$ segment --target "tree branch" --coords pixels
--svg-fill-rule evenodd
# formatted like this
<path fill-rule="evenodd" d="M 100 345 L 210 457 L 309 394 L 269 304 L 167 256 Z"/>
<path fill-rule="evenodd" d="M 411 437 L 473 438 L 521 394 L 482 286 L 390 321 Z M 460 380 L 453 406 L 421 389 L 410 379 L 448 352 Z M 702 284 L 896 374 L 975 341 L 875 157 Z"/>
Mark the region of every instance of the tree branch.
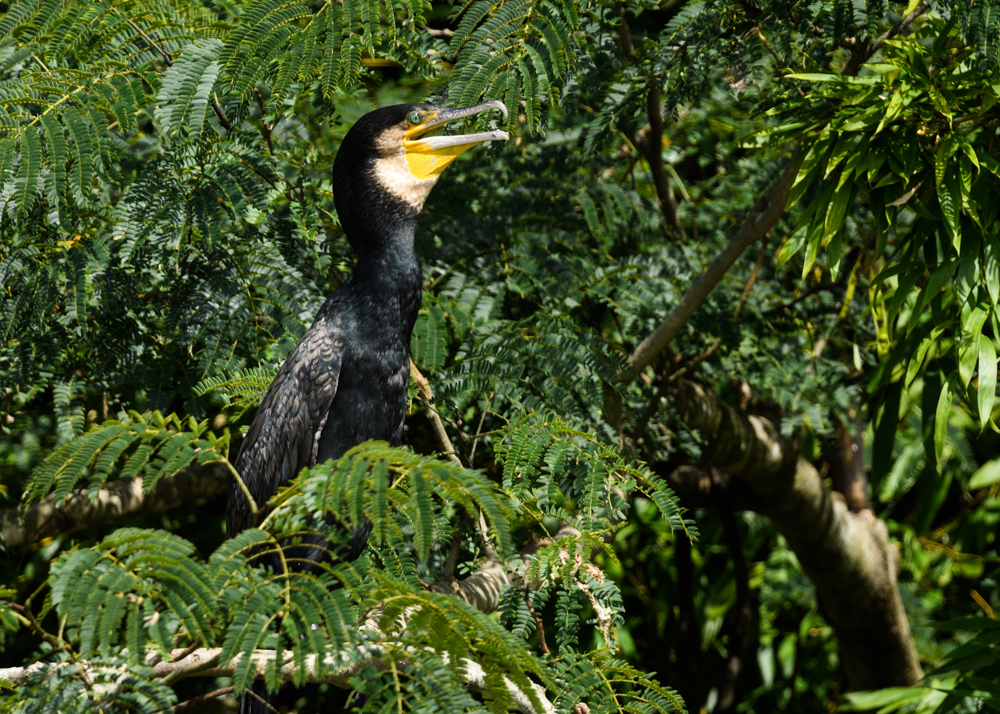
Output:
<path fill-rule="evenodd" d="M 823 615 L 836 631 L 848 687 L 857 690 L 913 685 L 923 676 L 897 585 L 895 558 L 885 525 L 869 510 L 851 514 L 842 496 L 827 489 L 815 468 L 799 456 L 797 444 L 783 440 L 774 424 L 762 417 L 744 414 L 699 385 L 683 381 L 679 387 L 681 416 L 690 427 L 701 429 L 711 443 L 704 453 L 713 455 L 711 461 L 756 495 L 754 509 L 771 518 L 777 530 L 783 534 L 814 585 Z"/>
<path fill-rule="evenodd" d="M 848 508 L 854 513 L 871 507 L 868 490 L 867 470 L 864 458 L 863 434 L 864 428 L 854 411 L 850 409 L 849 414 L 851 421 L 846 424 L 838 421 L 836 427 L 838 450 L 831 459 L 830 468 L 831 483 L 833 490 L 843 495 Z"/>
<path fill-rule="evenodd" d="M 440 416 L 432 402 L 432 393 L 429 382 L 422 374 L 411 359 L 410 363 L 411 371 L 425 406 L 427 416 L 431 423 L 434 432 L 442 448 L 442 454 L 452 462 L 461 465 L 461 462 L 444 426 Z"/>
<path fill-rule="evenodd" d="M 8 548 L 33 544 L 46 538 L 107 524 L 142 514 L 166 511 L 192 502 L 219 494 L 228 487 L 230 472 L 225 463 L 211 462 L 185 468 L 172 477 L 159 480 L 149 493 L 143 495 L 143 477 L 115 480 L 100 490 L 95 499 L 91 499 L 86 489 L 74 490 L 60 506 L 53 494 L 26 508 L 22 514 L 18 508 L 10 508 L 0 512 L 0 539 Z"/>
<path fill-rule="evenodd" d="M 928 10 L 931 5 L 931 0 L 924 0 L 896 26 L 892 28 L 878 38 L 868 50 L 866 61 L 885 44 L 886 41 L 892 38 L 904 30 L 918 17 Z"/>
<path fill-rule="evenodd" d="M 318 675 L 319 654 L 306 655 L 305 662 L 306 681 L 310 683 L 329 683 L 341 688 L 349 688 L 351 679 L 369 665 L 382 670 L 386 665 L 379 646 L 363 645 L 350 652 L 329 653 L 322 656 L 326 671 L 322 677 Z M 243 654 L 236 655 L 226 665 L 218 665 L 223 648 L 201 648 L 182 657 L 185 651 L 180 649 L 172 651 L 173 661 L 156 663 L 153 668 L 154 676 L 166 682 L 171 682 L 190 677 L 233 677 Z M 28 666 L 0 669 L 0 679 L 16 686 L 26 685 L 33 674 L 65 665 L 39 662 Z M 489 690 L 486 673 L 482 666 L 471 660 L 462 658 L 466 687 L 473 691 L 482 692 Z M 529 696 L 504 675 L 503 682 L 521 714 L 537 714 Z M 272 650 L 256 650 L 251 656 L 256 678 L 262 678 L 275 655 Z M 291 682 L 298 667 L 291 651 L 284 651 L 280 675 L 282 682 Z M 535 696 L 542 706 L 543 714 L 554 714 L 555 710 L 541 685 L 532 682 Z M 77 666 L 87 669 L 87 662 L 75 662 Z"/>
<path fill-rule="evenodd" d="M 729 244 L 724 248 L 660 324 L 633 352 L 627 360 L 628 369 L 618 374 L 615 381 L 626 383 L 631 382 L 639 372 L 647 366 L 665 349 L 721 280 L 732 265 L 750 244 L 762 238 L 772 230 L 784 211 L 790 189 L 803 159 L 796 150 L 781 174 L 758 200 Z"/>
<path fill-rule="evenodd" d="M 659 90 L 654 77 L 647 95 L 647 112 L 649 124 L 649 131 L 641 147 L 646 158 L 663 215 L 666 222 L 682 241 L 686 241 L 687 236 L 678 216 L 677 203 L 669 181 L 663 159 L 663 134 L 664 130 Z"/>
<path fill-rule="evenodd" d="M 842 72 L 845 75 L 854 76 L 859 72 L 862 65 L 866 62 L 884 45 L 887 40 L 891 39 L 907 28 L 911 23 L 930 8 L 932 0 L 924 0 L 897 25 L 891 28 L 869 45 L 865 42 L 859 42 L 854 38 L 845 38 L 844 45 L 851 49 L 851 55 Z"/>

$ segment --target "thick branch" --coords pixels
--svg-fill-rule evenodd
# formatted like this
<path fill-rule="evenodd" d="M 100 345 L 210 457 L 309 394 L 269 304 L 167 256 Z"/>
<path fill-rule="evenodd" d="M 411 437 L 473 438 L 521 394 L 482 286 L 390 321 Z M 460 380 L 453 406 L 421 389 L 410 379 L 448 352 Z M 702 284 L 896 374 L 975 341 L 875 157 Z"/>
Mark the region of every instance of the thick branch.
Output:
<path fill-rule="evenodd" d="M 477 609 L 488 614 L 494 612 L 499 605 L 499 596 L 504 587 L 511 582 L 507 571 L 496 558 L 489 558 L 486 563 L 470 576 L 460 580 L 449 577 L 441 578 L 431 586 L 435 592 L 451 594 L 464 600 Z M 579 536 L 581 532 L 568 523 L 563 523 L 559 530 L 550 538 L 530 541 L 520 552 L 521 562 L 514 568 L 516 577 L 523 577 L 529 566 L 531 556 L 544 546 L 571 536 Z"/>
<path fill-rule="evenodd" d="M 114 481 L 99 491 L 96 499 L 92 501 L 85 489 L 73 491 L 62 505 L 57 505 L 55 497 L 51 495 L 28 507 L 22 515 L 16 507 L 0 511 L 0 539 L 8 547 L 22 546 L 38 542 L 48 537 L 103 525 L 143 514 L 165 511 L 219 494 L 227 488 L 231 474 L 224 463 L 216 462 L 185 468 L 172 477 L 159 480 L 151 492 L 143 494 L 143 477 Z"/>
<path fill-rule="evenodd" d="M 815 467 L 799 457 L 797 445 L 783 440 L 772 422 L 761 417 L 744 414 L 700 386 L 685 381 L 681 386 L 680 412 L 689 426 L 703 430 L 712 442 L 705 452 L 711 455 L 711 461 L 758 495 L 756 510 L 768 516 L 787 540 L 815 587 L 822 612 L 837 634 L 847 685 L 854 690 L 913 685 L 923 676 L 897 586 L 894 553 L 884 524 L 869 510 L 851 514 L 842 497 L 826 488 Z"/>
<path fill-rule="evenodd" d="M 619 382 L 630 382 L 668 346 L 746 248 L 772 230 L 784 211 L 790 189 L 803 159 L 797 151 L 790 160 L 782 173 L 757 201 L 732 240 L 713 261 L 655 330 L 638 346 L 628 359 L 628 369 L 617 376 Z"/>
<path fill-rule="evenodd" d="M 369 665 L 381 670 L 386 666 L 379 647 L 361 646 L 355 653 L 341 653 L 336 659 L 331 653 L 324 656 L 325 671 L 321 677 L 318 670 L 319 655 L 308 655 L 305 659 L 306 680 L 311 683 L 328 683 L 343 688 L 349 688 L 349 680 Z M 233 677 L 242 655 L 238 655 L 225 665 L 217 665 L 222 652 L 222 648 L 202 648 L 186 654 L 186 650 L 175 650 L 171 653 L 177 660 L 157 663 L 153 668 L 155 677 L 165 681 L 173 681 L 189 677 Z M 37 663 L 29 666 L 0 669 L 0 679 L 16 686 L 26 685 L 31 675 L 61 664 Z M 472 660 L 462 659 L 466 685 L 471 691 L 482 692 L 488 689 L 486 674 L 482 666 Z M 506 687 L 521 714 L 535 714 L 536 710 L 531 703 L 530 697 L 507 678 L 503 678 Z M 267 667 L 274 657 L 274 651 L 258 650 L 251 655 L 256 677 L 264 677 Z M 298 668 L 291 652 L 285 651 L 280 675 L 283 682 L 293 681 L 293 674 Z M 554 713 L 555 709 L 546 697 L 544 688 L 532 682 L 535 695 L 545 714 Z M 347 664 L 341 664 L 348 660 L 354 660 Z"/>
<path fill-rule="evenodd" d="M 868 482 L 866 465 L 864 459 L 863 426 L 855 413 L 851 412 L 851 422 L 845 424 L 838 421 L 836 429 L 838 450 L 831 460 L 830 476 L 833 489 L 844 497 L 849 509 L 854 513 L 871 507 L 868 492 Z"/>

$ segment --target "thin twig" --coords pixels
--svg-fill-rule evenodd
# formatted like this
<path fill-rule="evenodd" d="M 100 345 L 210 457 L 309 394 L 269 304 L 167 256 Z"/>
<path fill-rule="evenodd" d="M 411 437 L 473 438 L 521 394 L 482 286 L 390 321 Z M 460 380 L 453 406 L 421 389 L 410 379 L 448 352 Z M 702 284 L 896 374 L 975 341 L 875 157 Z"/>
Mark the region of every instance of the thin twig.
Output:
<path fill-rule="evenodd" d="M 163 57 L 168 66 L 171 66 L 173 62 L 172 55 L 165 48 L 161 47 L 158 43 L 148 36 L 142 28 L 130 18 L 124 16 L 120 11 L 111 6 L 111 10 L 120 16 L 124 17 L 126 23 L 130 25 L 133 29 L 137 31 L 144 40 Z"/>
<path fill-rule="evenodd" d="M 411 371 L 425 405 L 427 416 L 431 423 L 436 436 L 442 449 L 442 454 L 454 463 L 461 465 L 461 461 L 445 429 L 439 413 L 433 405 L 431 388 L 429 382 L 421 373 L 411 358 L 410 365 Z"/>
<path fill-rule="evenodd" d="M 470 449 L 468 460 L 470 467 L 474 464 L 474 457 L 477 445 L 479 440 L 486 415 L 489 409 L 490 404 L 495 392 L 493 392 L 488 396 Z"/>
<path fill-rule="evenodd" d="M 763 34 L 759 25 L 756 29 L 756 33 L 765 49 L 769 52 L 776 62 L 776 69 L 780 69 L 783 65 L 782 61 Z"/>
<path fill-rule="evenodd" d="M 536 612 L 531 603 L 527 591 L 524 594 L 524 600 L 527 606 L 529 613 L 534 620 L 539 637 L 539 648 L 546 656 L 551 654 L 546 641 L 544 626 L 542 619 Z"/>
<path fill-rule="evenodd" d="M 733 320 L 737 320 L 746 302 L 757 277 L 763 262 L 770 239 L 773 231 L 769 231 L 765 236 L 750 277 L 745 287 L 738 305 L 734 311 Z"/>
<path fill-rule="evenodd" d="M 250 511 L 253 515 L 259 513 L 259 507 L 239 473 L 228 459 L 223 459 L 223 461 L 228 468 L 240 487 L 243 493 L 248 500 Z"/>
<path fill-rule="evenodd" d="M 924 0 L 909 14 L 898 24 L 879 37 L 872 45 L 867 52 L 867 56 L 866 61 L 890 39 L 904 30 L 918 17 L 928 10 L 931 4 L 931 0 Z"/>
<path fill-rule="evenodd" d="M 759 198 L 730 242 L 716 257 L 657 327 L 632 353 L 627 361 L 628 367 L 616 376 L 615 381 L 621 383 L 629 383 L 666 348 L 725 275 L 735 261 L 749 245 L 771 231 L 783 214 L 789 191 L 803 159 L 801 152 L 795 151 L 781 174 Z"/>
<path fill-rule="evenodd" d="M 175 711 L 180 711 L 196 705 L 208 700 L 226 695 L 231 693 L 235 690 L 233 686 L 229 686 L 208 693 L 202 694 L 180 703 L 169 709 L 163 710 L 164 712 Z"/>
<path fill-rule="evenodd" d="M 233 128 L 225 115 L 216 95 L 213 92 L 213 98 L 212 107 L 219 121 L 220 125 L 228 131 L 233 131 Z"/>
<path fill-rule="evenodd" d="M 257 101 L 261 114 L 261 124 L 263 131 L 264 137 L 269 149 L 269 152 L 273 157 L 274 151 L 271 134 L 274 125 L 268 125 L 265 119 L 266 111 L 262 95 L 258 88 L 254 87 L 253 92 Z"/>
<path fill-rule="evenodd" d="M 8 603 L 10 607 L 22 614 L 36 632 L 47 642 L 57 649 L 62 649 L 65 644 L 61 639 L 49 633 L 40 626 L 31 609 L 17 603 Z"/>

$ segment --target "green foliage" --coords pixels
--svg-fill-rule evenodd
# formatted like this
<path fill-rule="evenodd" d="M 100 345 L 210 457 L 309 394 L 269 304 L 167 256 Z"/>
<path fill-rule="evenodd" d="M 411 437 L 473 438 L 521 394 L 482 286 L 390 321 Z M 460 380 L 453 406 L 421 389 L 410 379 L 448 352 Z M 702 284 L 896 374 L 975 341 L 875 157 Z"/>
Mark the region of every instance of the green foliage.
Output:
<path fill-rule="evenodd" d="M 225 459 L 229 448 L 228 430 L 220 437 L 208 430 L 207 420 L 198 423 L 190 416 L 185 423 L 175 414 L 164 417 L 157 411 L 145 414 L 133 412 L 122 420 L 110 420 L 65 443 L 53 452 L 35 469 L 26 485 L 23 498 L 26 505 L 39 500 L 52 491 L 57 504 L 61 504 L 81 480 L 86 480 L 89 495 L 93 499 L 112 474 L 119 478 L 144 477 L 143 492 L 148 493 L 161 478 L 171 476 L 192 464 Z"/>
<path fill-rule="evenodd" d="M 370 442 L 349 450 L 335 465 L 321 464 L 302 472 L 296 485 L 281 492 L 274 502 L 275 510 L 267 517 L 281 533 L 297 531 L 306 527 L 301 514 L 345 516 L 351 524 L 360 524 L 367 513 L 373 523 L 372 538 L 376 544 L 392 546 L 406 531 L 411 533 L 418 557 L 426 560 L 432 546 L 450 532 L 444 511 L 461 507 L 469 517 L 476 517 L 481 512 L 489 523 L 490 532 L 503 552 L 511 550 L 507 505 L 496 496 L 492 483 L 480 475 L 452 463 L 425 457 L 378 442 Z"/>
<path fill-rule="evenodd" d="M 950 652 L 946 663 L 927 674 L 927 686 L 889 688 L 875 692 L 861 692 L 848 695 L 843 711 L 867 711 L 877 707 L 879 712 L 926 712 L 965 711 L 973 702 L 995 708 L 1000 702 L 1000 687 L 997 683 L 1000 675 L 1000 659 L 997 652 L 1000 641 L 997 630 L 1000 626 L 995 619 L 980 617 L 937 622 L 936 627 L 943 630 L 954 630 L 967 635 L 969 639 Z"/>
<path fill-rule="evenodd" d="M 801 253 L 803 277 L 811 271 L 820 248 L 826 249 L 832 276 L 842 269 L 859 269 L 840 265 L 853 240 L 884 263 L 870 285 L 880 364 L 869 385 L 870 392 L 886 394 L 895 383 L 907 388 L 923 376 L 923 430 L 934 445 L 932 452 L 940 461 L 948 411 L 954 402 L 976 415 L 982 427 L 991 424 L 996 391 L 995 304 L 1000 295 L 996 272 L 998 239 L 995 204 L 988 198 L 1000 187 L 990 152 L 989 133 L 976 121 L 998 101 L 991 82 L 968 82 L 981 68 L 969 62 L 977 55 L 974 47 L 949 48 L 946 34 L 932 35 L 944 22 L 929 20 L 921 31 L 936 42 L 889 42 L 880 62 L 867 65 L 859 77 L 825 74 L 789 74 L 788 81 L 806 84 L 810 91 L 781 110 L 795 120 L 762 133 L 771 141 L 797 140 L 805 157 L 788 203 L 797 207 L 798 224 L 780 252 L 779 262 Z M 894 427 L 876 433 L 876 459 L 891 452 Z"/>
<path fill-rule="evenodd" d="M 148 714 L 153 714 L 173 705 L 177 701 L 172 689 L 154 676 L 152 667 L 132 663 L 120 657 L 91 659 L 86 668 L 70 660 L 60 661 L 32 675 L 29 686 L 20 692 L 18 711 L 36 711 L 41 707 L 54 707 L 63 712 L 85 713 L 92 712 L 98 707 Z"/>
<path fill-rule="evenodd" d="M 513 140 L 457 160 L 431 195 L 416 236 L 427 288 L 410 347 L 462 465 L 424 455 L 444 448 L 414 401 L 403 450 L 365 444 L 340 461 L 308 470 L 270 503 L 257 528 L 221 544 L 222 498 L 172 512 L 46 541 L 4 563 L 0 623 L 6 666 L 39 663 L 30 683 L 0 695 L 4 710 L 159 711 L 177 704 L 178 692 L 210 692 L 212 682 L 189 679 L 176 691 L 146 664 L 183 647 L 218 646 L 240 692 L 252 681 L 251 651 L 271 651 L 263 678 L 273 690 L 285 662 L 295 683 L 354 664 L 352 686 L 384 710 L 510 710 L 510 682 L 531 697 L 536 683 L 559 711 L 671 711 L 708 709 L 731 662 L 743 663 L 733 690 L 742 711 L 820 710 L 845 701 L 835 640 L 792 553 L 766 520 L 746 512 L 725 523 L 711 510 L 685 511 L 667 484 L 677 465 L 696 465 L 713 440 L 681 425 L 669 401 L 674 375 L 698 379 L 745 410 L 772 418 L 819 468 L 836 456 L 838 424 L 862 421 L 871 455 L 874 506 L 901 549 L 900 587 L 928 678 L 918 690 L 852 695 L 851 704 L 962 711 L 996 699 L 993 627 L 980 619 L 957 631 L 929 627 L 937 620 L 966 617 L 997 601 L 995 424 L 999 278 L 995 219 L 998 20 L 994 3 L 937 2 L 849 77 L 852 51 L 896 27 L 916 3 L 640 2 L 621 4 L 551 0 L 249 2 L 24 0 L 6 5 L 0 28 L 0 492 L 9 507 L 91 496 L 111 480 L 141 475 L 146 491 L 183 468 L 227 457 L 282 361 L 354 262 L 332 204 L 330 168 L 347 128 L 365 111 L 386 103 L 505 101 Z M 658 360 L 629 384 L 617 381 L 629 354 L 661 321 L 733 235 L 762 192 L 780 174 L 792 142 L 805 158 L 789 208 L 764 247 L 741 258 Z M 253 567 L 253 558 L 300 559 L 304 548 L 330 548 L 367 515 L 375 532 L 362 560 L 289 573 Z M 479 573 L 496 548 L 507 580 L 496 618 L 438 590 L 442 580 Z M 667 127 L 659 151 L 688 241 L 667 230 L 647 142 L 652 88 L 662 97 Z M 313 687 L 300 711 L 331 710 L 342 704 Z M 482 668 L 485 685 L 467 688 L 466 659 Z M 622 402 L 620 423 L 604 420 L 609 397 Z M 739 640 L 744 595 L 751 605 L 749 634 Z"/>
<path fill-rule="evenodd" d="M 45 610 L 53 608 L 61 624 L 57 639 L 61 654 L 33 673 L 28 705 L 58 703 L 105 676 L 105 667 L 128 667 L 129 676 L 121 692 L 93 692 L 97 702 L 120 696 L 126 710 L 146 711 L 151 705 L 170 706 L 174 692 L 143 666 L 145 654 L 156 652 L 167 659 L 177 645 L 220 646 L 219 665 L 235 664 L 233 680 L 237 694 L 250 685 L 252 652 L 262 649 L 275 651 L 263 674 L 270 688 L 280 683 L 280 662 L 290 666 L 293 682 L 303 685 L 308 677 L 321 680 L 366 657 L 378 657 L 388 672 L 405 663 L 405 677 L 388 680 L 378 674 L 365 685 L 366 694 L 388 705 L 416 698 L 446 706 L 478 706 L 466 691 L 466 661 L 471 660 L 485 672 L 484 706 L 499 713 L 511 704 L 510 682 L 539 706 L 537 695 L 556 686 L 543 663 L 493 618 L 450 596 L 431 594 L 372 562 L 372 570 L 332 561 L 305 571 L 261 571 L 247 557 L 278 553 L 282 562 L 295 557 L 304 536 L 338 537 L 338 515 L 357 523 L 368 513 L 374 520 L 373 544 L 385 563 L 387 550 L 414 550 L 423 560 L 449 535 L 444 510 L 459 504 L 471 515 L 483 512 L 501 549 L 510 549 L 506 510 L 493 484 L 478 473 L 374 442 L 352 450 L 343 459 L 307 470 L 278 496 L 261 529 L 249 529 L 223 544 L 205 561 L 190 542 L 166 532 L 125 527 L 89 548 L 68 551 L 51 564 Z M 637 671 L 619 664 L 609 682 L 645 687 L 639 711 L 670 711 L 681 707 L 675 695 L 647 680 Z M 358 604 L 379 606 L 377 625 L 366 633 L 356 630 Z M 593 687 L 580 672 L 574 689 L 558 691 L 576 701 Z M 577 582 L 603 600 L 599 582 L 589 575 Z M 5 628 L 16 628 L 4 607 Z"/>
<path fill-rule="evenodd" d="M 131 661 L 140 661 L 148 645 L 164 653 L 171 650 L 171 635 L 180 625 L 196 640 L 212 645 L 213 633 L 211 619 L 218 609 L 218 587 L 207 568 L 192 558 L 194 547 L 177 536 L 160 531 L 120 529 L 91 549 L 72 551 L 53 563 L 50 579 L 51 592 L 50 599 L 66 628 L 64 636 L 77 644 L 78 655 L 86 660 L 95 655 L 112 656 L 127 647 Z"/>

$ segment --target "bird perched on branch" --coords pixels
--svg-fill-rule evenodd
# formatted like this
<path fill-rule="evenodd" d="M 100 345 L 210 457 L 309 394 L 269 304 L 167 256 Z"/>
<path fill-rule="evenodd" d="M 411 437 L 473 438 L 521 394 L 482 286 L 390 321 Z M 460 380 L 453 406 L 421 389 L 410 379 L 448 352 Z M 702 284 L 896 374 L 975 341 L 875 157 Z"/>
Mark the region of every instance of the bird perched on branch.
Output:
<path fill-rule="evenodd" d="M 307 333 L 285 361 L 263 399 L 245 437 L 234 465 L 241 478 L 231 483 L 227 508 L 227 531 L 229 538 L 259 522 L 269 498 L 304 468 L 342 456 L 346 450 L 368 439 L 384 440 L 395 445 L 401 442 L 409 377 L 410 337 L 421 302 L 422 272 L 414 247 L 415 228 L 424 202 L 443 170 L 457 157 L 480 142 L 509 139 L 505 131 L 446 136 L 427 136 L 433 129 L 494 108 L 508 115 L 502 102 L 492 101 L 472 107 L 453 110 L 424 104 L 389 106 L 366 114 L 348 132 L 336 156 L 333 171 L 333 195 L 343 229 L 358 258 L 351 278 L 327 299 Z M 310 549 L 308 558 L 339 546 L 339 556 L 351 560 L 360 556 L 372 527 L 366 518 L 345 543 Z M 240 714 L 275 711 L 260 681 L 241 701 Z M 258 562 L 278 569 L 281 565 L 265 555 Z M 260 509 L 255 515 L 248 495 Z"/>

